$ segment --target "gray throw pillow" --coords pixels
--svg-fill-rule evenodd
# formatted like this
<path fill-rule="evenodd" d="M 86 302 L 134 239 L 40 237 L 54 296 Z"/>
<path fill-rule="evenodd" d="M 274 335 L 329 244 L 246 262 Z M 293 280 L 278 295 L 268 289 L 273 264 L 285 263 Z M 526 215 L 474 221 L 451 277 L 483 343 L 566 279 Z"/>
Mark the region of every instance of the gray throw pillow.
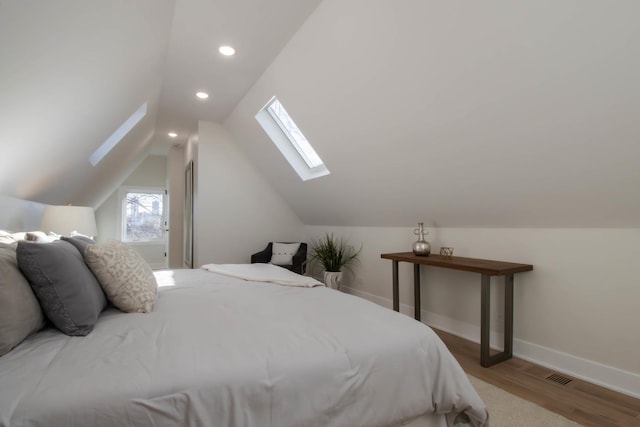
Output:
<path fill-rule="evenodd" d="M 21 342 L 29 335 L 44 327 L 45 320 L 39 304 L 28 282 L 19 269 L 16 258 L 16 249 L 17 243 L 11 244 L 0 243 L 0 356 L 4 355 Z"/>
<path fill-rule="evenodd" d="M 157 283 L 151 269 L 142 256 L 129 246 L 115 239 L 104 244 L 89 245 L 84 253 L 85 261 L 98 279 L 109 301 L 123 312 L 146 313 L 151 312 L 156 301 Z"/>
<path fill-rule="evenodd" d="M 48 243 L 39 243 L 24 241 L 19 242 L 17 248 L 17 255 L 18 265 L 29 282 L 46 316 L 59 330 L 68 335 L 77 336 L 84 336 L 91 332 L 100 314 L 107 305 L 107 301 L 98 281 L 86 265 L 80 252 L 71 244 L 61 240 Z"/>
<path fill-rule="evenodd" d="M 96 241 L 88 237 L 82 236 L 77 236 L 67 237 L 63 236 L 61 239 L 70 243 L 76 247 L 80 253 L 84 256 L 84 253 L 87 247 L 92 244 L 96 244 Z"/>

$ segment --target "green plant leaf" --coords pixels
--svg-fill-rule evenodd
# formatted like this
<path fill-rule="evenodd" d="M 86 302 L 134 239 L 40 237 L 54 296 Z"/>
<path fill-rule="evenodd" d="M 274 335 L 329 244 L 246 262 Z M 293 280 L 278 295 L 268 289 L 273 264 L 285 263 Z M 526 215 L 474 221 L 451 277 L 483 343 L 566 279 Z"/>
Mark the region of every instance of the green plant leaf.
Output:
<path fill-rule="evenodd" d="M 356 262 L 362 249 L 362 245 L 357 251 L 342 238 L 337 239 L 331 234 L 327 233 L 321 238 L 312 242 L 311 261 L 320 263 L 323 267 L 325 271 L 334 272 L 338 272 Z"/>

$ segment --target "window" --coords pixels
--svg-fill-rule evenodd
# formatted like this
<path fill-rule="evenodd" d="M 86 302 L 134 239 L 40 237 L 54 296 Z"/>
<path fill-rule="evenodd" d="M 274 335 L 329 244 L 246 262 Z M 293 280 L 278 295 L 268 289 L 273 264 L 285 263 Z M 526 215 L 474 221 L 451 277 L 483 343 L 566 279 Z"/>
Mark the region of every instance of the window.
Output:
<path fill-rule="evenodd" d="M 124 188 L 120 190 L 121 210 L 121 238 L 123 242 L 159 242 L 164 240 L 166 227 L 164 211 L 166 206 L 164 189 L 136 189 Z"/>
<path fill-rule="evenodd" d="M 326 175 L 330 173 L 319 156 L 288 113 L 284 107 L 274 96 L 256 115 L 256 119 L 300 177 L 304 181 Z"/>
<path fill-rule="evenodd" d="M 141 120 L 147 115 L 147 104 L 146 102 L 138 108 L 112 135 L 90 156 L 89 160 L 92 165 L 95 166 L 125 137 L 137 124 Z"/>

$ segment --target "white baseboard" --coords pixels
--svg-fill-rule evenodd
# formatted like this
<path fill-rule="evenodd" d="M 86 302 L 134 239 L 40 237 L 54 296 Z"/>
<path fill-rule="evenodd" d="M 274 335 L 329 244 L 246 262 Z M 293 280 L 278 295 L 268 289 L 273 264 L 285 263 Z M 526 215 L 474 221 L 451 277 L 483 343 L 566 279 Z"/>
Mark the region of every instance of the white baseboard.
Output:
<path fill-rule="evenodd" d="M 513 337 L 513 350 L 514 356 L 548 368 L 636 398 L 640 398 L 640 375 L 545 347 Z M 428 325 L 476 343 L 480 343 L 480 330 L 479 326 L 427 311 L 421 309 L 421 316 L 422 322 Z M 363 298 L 391 309 L 393 305 L 392 300 L 363 291 L 343 286 L 343 291 Z M 491 331 L 491 346 L 498 349 L 502 349 L 503 337 L 502 331 Z M 414 307 L 406 304 L 400 304 L 400 312 L 413 317 L 414 313 Z"/>

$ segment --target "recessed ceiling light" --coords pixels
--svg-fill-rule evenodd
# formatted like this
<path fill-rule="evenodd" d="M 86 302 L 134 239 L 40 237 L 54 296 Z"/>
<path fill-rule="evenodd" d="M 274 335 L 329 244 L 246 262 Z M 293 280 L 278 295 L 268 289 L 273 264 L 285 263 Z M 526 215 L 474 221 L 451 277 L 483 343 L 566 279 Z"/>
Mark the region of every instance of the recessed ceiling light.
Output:
<path fill-rule="evenodd" d="M 206 99 L 210 96 L 207 93 L 203 92 L 200 92 L 196 93 L 196 96 L 201 99 Z"/>
<path fill-rule="evenodd" d="M 230 46 L 222 46 L 219 48 L 219 52 L 223 55 L 227 56 L 231 56 L 235 54 L 235 49 Z"/>
<path fill-rule="evenodd" d="M 169 132 L 168 135 L 168 136 L 172 138 L 176 138 L 177 137 L 177 133 L 173 132 Z"/>

